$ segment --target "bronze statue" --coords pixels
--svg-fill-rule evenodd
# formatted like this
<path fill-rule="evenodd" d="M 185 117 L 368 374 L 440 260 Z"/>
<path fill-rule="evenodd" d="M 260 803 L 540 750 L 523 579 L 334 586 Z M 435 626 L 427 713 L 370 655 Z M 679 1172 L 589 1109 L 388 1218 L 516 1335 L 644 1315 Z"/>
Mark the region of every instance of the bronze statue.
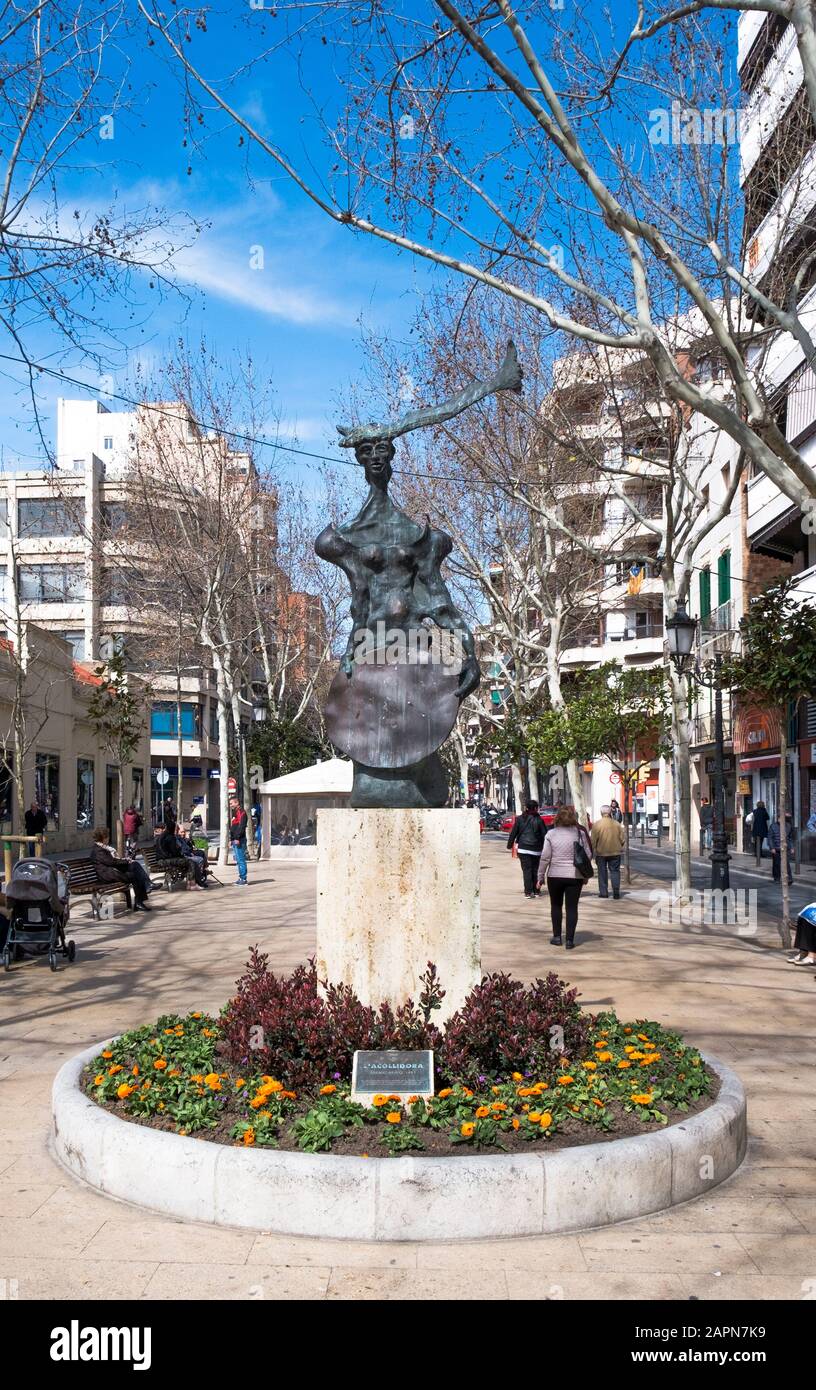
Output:
<path fill-rule="evenodd" d="M 461 701 L 479 685 L 480 675 L 473 635 L 442 577 L 441 566 L 453 547 L 449 535 L 431 527 L 428 517 L 422 526 L 395 505 L 388 493 L 396 437 L 413 429 L 445 421 L 497 390 L 521 390 L 521 370 L 512 342 L 500 370 L 486 381 L 475 383 L 440 406 L 413 411 L 399 422 L 340 429 L 342 447 L 353 447 L 370 489 L 359 514 L 346 524 L 327 526 L 314 543 L 317 556 L 341 567 L 350 583 L 352 631 L 326 705 L 327 730 L 334 745 L 354 760 L 354 778 L 351 804 L 355 807 L 400 807 L 443 806 L 447 800 L 447 780 L 437 751 L 453 727 Z M 434 629 L 450 638 L 447 647 L 432 638 Z"/>

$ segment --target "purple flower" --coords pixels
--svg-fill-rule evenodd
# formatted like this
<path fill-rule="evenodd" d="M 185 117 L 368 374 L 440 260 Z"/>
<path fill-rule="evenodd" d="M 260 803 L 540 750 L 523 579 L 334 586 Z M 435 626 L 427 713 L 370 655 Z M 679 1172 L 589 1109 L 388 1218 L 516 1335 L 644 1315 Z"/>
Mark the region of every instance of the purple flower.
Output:
<path fill-rule="evenodd" d="M 333 1080 L 337 1080 L 341 1079 L 341 1074 L 340 1072 L 336 1072 L 334 1073 L 333 1074 Z"/>

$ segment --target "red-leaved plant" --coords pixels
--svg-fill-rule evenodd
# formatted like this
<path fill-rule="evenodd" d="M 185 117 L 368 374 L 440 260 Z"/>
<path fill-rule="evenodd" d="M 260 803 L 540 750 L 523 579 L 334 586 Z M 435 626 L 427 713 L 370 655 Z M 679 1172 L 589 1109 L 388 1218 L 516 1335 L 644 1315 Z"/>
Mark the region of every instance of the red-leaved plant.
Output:
<path fill-rule="evenodd" d="M 528 988 L 504 974 L 486 975 L 441 1032 L 430 1020 L 444 996 L 434 964 L 428 963 L 417 1005 L 410 999 L 395 1012 L 387 1002 L 377 1010 L 363 1004 L 346 985 L 327 985 L 320 994 L 314 960 L 299 966 L 288 976 L 277 976 L 268 969 L 268 956 L 253 947 L 246 970 L 222 1016 L 222 1053 L 232 1064 L 269 1074 L 295 1088 L 315 1088 L 330 1078 L 350 1079 L 355 1049 L 434 1049 L 437 1082 L 505 1077 L 515 1070 L 536 1074 L 537 1079 L 556 1071 L 562 1053 L 574 1056 L 585 1043 L 590 1026 L 576 1002 L 577 990 L 569 989 L 552 973 Z"/>

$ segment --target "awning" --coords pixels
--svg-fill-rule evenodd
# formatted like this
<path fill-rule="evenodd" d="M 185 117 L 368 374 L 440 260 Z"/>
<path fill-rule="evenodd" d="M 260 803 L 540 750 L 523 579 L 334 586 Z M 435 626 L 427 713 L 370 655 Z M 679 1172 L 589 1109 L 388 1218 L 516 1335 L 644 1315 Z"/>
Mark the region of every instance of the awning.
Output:
<path fill-rule="evenodd" d="M 740 772 L 750 772 L 763 769 L 779 768 L 780 760 L 779 753 L 774 756 L 770 755 L 766 756 L 744 757 L 740 758 L 739 768 Z"/>

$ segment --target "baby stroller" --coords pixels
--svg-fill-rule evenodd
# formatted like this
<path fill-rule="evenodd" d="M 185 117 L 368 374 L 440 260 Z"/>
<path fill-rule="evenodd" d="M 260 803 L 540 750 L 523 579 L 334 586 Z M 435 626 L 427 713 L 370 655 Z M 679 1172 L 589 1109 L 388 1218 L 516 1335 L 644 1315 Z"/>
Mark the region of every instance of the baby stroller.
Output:
<path fill-rule="evenodd" d="M 70 912 L 68 867 L 42 858 L 23 858 L 13 866 L 12 875 L 4 887 L 10 925 L 2 953 L 3 969 L 8 972 L 13 961 L 23 955 L 42 955 L 47 952 L 51 971 L 57 971 L 59 954 L 74 961 L 76 949 L 74 940 L 66 941 L 65 932 Z"/>

